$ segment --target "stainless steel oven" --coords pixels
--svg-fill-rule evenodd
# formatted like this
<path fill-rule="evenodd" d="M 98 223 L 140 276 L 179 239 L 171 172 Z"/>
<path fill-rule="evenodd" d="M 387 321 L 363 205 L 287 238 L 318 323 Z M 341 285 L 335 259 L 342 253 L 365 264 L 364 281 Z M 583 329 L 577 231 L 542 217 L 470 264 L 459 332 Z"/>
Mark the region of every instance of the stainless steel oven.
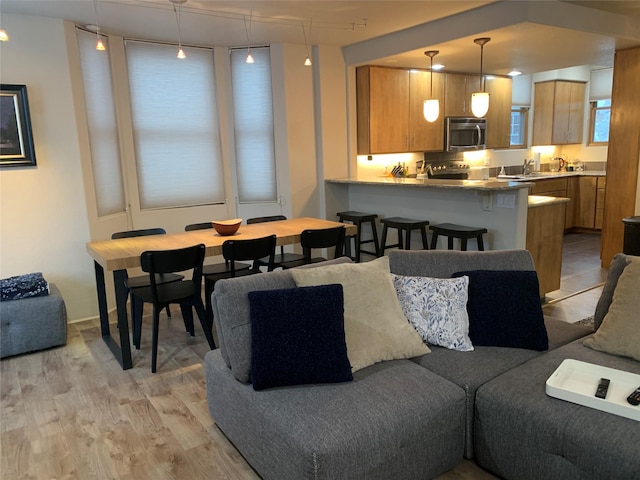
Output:
<path fill-rule="evenodd" d="M 484 118 L 474 118 L 446 117 L 446 150 L 450 152 L 456 152 L 474 150 L 486 149 L 486 130 L 487 120 Z"/>

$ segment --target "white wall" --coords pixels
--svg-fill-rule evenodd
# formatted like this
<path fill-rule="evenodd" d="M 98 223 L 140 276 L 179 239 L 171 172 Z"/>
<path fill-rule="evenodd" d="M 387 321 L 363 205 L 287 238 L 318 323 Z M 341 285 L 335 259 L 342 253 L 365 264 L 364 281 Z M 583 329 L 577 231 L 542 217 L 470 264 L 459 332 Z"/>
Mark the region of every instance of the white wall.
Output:
<path fill-rule="evenodd" d="M 65 301 L 69 319 L 73 320 L 97 315 L 97 307 L 93 263 L 85 249 L 85 243 L 90 239 L 83 188 L 78 141 L 69 72 L 63 20 L 3 14 L 2 25 L 10 34 L 10 41 L 0 44 L 0 83 L 23 84 L 27 86 L 37 163 L 36 168 L 6 168 L 0 170 L 0 278 L 41 271 L 47 281 L 55 283 L 59 288 Z"/>

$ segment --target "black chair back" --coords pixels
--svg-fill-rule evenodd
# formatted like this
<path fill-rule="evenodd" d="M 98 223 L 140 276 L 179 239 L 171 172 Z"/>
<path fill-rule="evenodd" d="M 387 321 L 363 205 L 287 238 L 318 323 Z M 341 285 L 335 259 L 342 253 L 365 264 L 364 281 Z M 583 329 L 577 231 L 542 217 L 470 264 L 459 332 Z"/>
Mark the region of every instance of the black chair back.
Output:
<path fill-rule="evenodd" d="M 247 224 L 260 223 L 275 221 L 287 220 L 287 217 L 283 215 L 273 215 L 271 216 L 256 217 L 245 220 Z"/>
<path fill-rule="evenodd" d="M 204 223 L 200 223 L 190 224 L 186 226 L 185 227 L 185 231 L 192 231 L 196 230 L 209 229 L 213 228 L 213 226 L 212 222 L 202 222 Z"/>
<path fill-rule="evenodd" d="M 274 263 L 276 243 L 276 235 L 271 235 L 262 238 L 239 240 L 228 240 L 223 243 L 222 247 L 224 259 L 231 265 L 231 277 L 235 276 L 235 270 L 233 267 L 236 261 L 246 261 L 250 260 L 255 261 L 251 270 L 255 273 L 260 270 L 255 262 L 264 257 L 268 257 L 267 270 L 271 271 L 275 268 Z"/>
<path fill-rule="evenodd" d="M 314 249 L 318 249 L 335 247 L 335 252 L 334 257 L 336 258 L 343 255 L 345 236 L 345 227 L 341 226 L 324 229 L 312 229 L 304 230 L 301 234 L 301 245 L 303 249 L 303 252 L 307 260 L 311 260 L 311 251 Z"/>
<path fill-rule="evenodd" d="M 151 228 L 149 229 L 131 230 L 127 231 L 117 232 L 112 234 L 111 239 L 132 238 L 130 237 L 146 236 L 164 234 L 166 234 L 166 230 L 162 228 Z"/>
<path fill-rule="evenodd" d="M 156 277 L 156 274 L 171 273 L 189 270 L 193 271 L 192 281 L 195 287 L 199 289 L 201 285 L 202 277 L 202 269 L 205 256 L 205 244 L 200 244 L 190 247 L 176 249 L 157 251 L 146 251 L 141 254 L 141 269 L 149 274 L 150 284 L 153 294 L 154 302 L 158 302 Z"/>

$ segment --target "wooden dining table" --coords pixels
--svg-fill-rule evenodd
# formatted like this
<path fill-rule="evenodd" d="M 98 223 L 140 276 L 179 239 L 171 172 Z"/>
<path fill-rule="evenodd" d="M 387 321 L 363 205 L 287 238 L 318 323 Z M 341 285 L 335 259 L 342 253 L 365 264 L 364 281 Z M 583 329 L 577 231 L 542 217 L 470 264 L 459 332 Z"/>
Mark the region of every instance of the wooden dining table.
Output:
<path fill-rule="evenodd" d="M 222 244 L 229 239 L 239 240 L 258 238 L 274 234 L 277 238 L 277 245 L 288 245 L 300 243 L 300 235 L 304 230 L 329 228 L 343 225 L 346 229 L 346 236 L 356 235 L 356 225 L 309 217 L 277 221 L 242 225 L 233 236 L 221 236 L 212 229 L 197 230 L 172 234 L 136 237 L 88 242 L 86 246 L 87 251 L 94 261 L 101 333 L 103 339 L 124 370 L 132 368 L 132 363 L 128 316 L 126 307 L 128 292 L 125 282 L 127 277 L 126 269 L 140 267 L 140 257 L 143 252 L 150 250 L 167 250 L 187 247 L 198 244 L 205 244 L 207 257 L 222 255 Z M 109 322 L 105 281 L 105 271 L 113 272 L 115 292 L 119 343 L 111 335 Z"/>

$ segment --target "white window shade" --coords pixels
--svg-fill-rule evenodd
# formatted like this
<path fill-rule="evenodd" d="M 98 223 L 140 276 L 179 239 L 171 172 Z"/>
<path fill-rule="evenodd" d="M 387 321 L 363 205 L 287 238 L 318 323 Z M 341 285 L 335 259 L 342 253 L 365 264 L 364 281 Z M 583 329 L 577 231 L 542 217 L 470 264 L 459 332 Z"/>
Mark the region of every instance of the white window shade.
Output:
<path fill-rule="evenodd" d="M 108 51 L 96 51 L 96 35 L 77 29 L 77 34 L 80 56 L 91 156 L 98 217 L 124 212 L 126 207 L 115 112 Z M 103 37 L 103 43 L 108 47 L 107 38 Z"/>
<path fill-rule="evenodd" d="M 268 47 L 250 49 L 255 63 L 246 63 L 247 49 L 231 49 L 231 63 L 234 113 L 234 125 L 238 190 L 238 199 L 240 203 L 277 202 L 277 192 L 276 169 L 274 147 L 270 52 Z"/>
<path fill-rule="evenodd" d="M 595 70 L 591 71 L 589 89 L 589 97 L 590 101 L 610 99 L 612 95 L 612 90 L 613 68 L 607 68 L 605 69 Z"/>
<path fill-rule="evenodd" d="M 142 209 L 165 208 L 223 203 L 225 199 L 218 124 L 213 54 L 212 49 L 184 47 L 187 59 L 176 59 L 176 46 L 127 40 L 126 47 L 140 204 Z"/>

